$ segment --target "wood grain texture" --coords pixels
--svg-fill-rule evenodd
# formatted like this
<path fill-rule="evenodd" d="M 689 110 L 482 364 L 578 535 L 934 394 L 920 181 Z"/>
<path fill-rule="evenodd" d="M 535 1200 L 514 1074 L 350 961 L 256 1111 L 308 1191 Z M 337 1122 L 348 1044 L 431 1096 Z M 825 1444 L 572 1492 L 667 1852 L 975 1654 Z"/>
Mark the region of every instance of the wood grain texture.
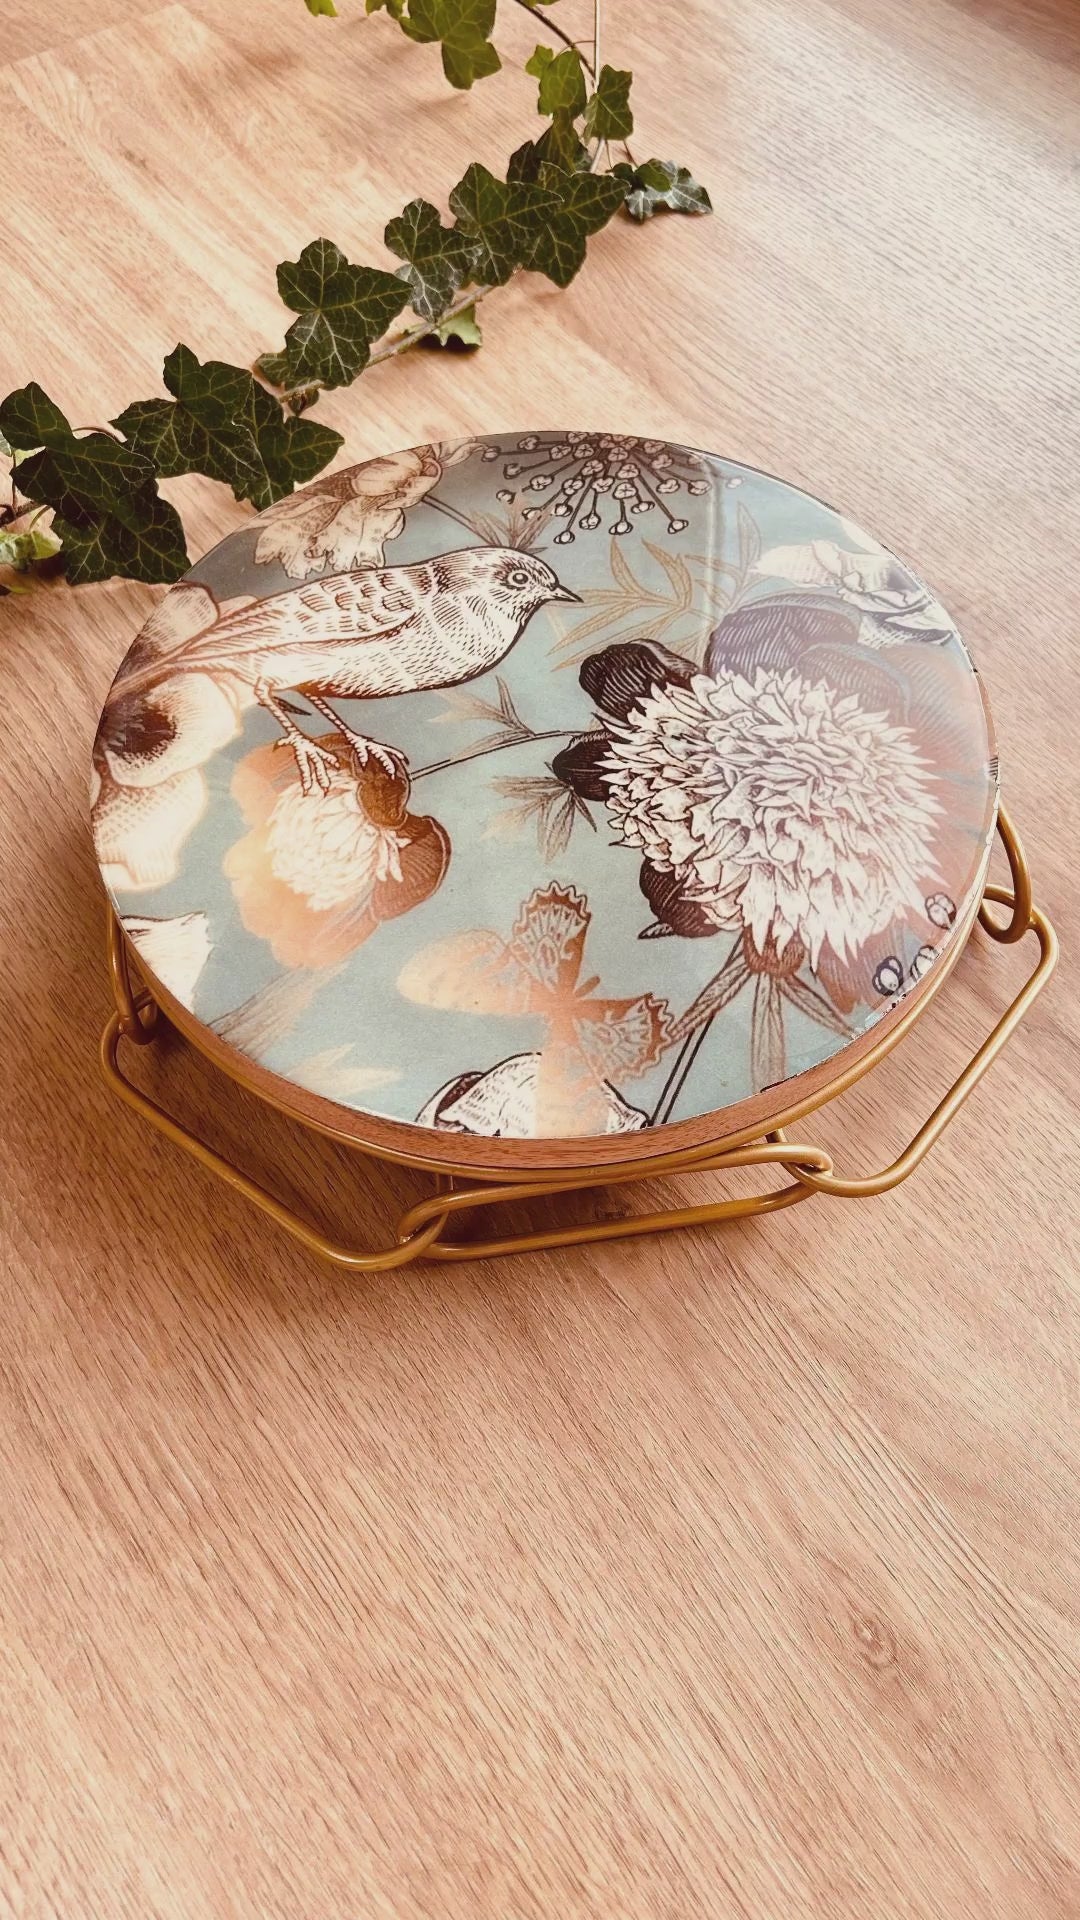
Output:
<path fill-rule="evenodd" d="M 612 228 L 569 293 L 533 280 L 490 300 L 483 355 L 389 365 L 322 407 L 357 457 L 443 435 L 580 422 L 700 443 L 784 474 L 848 508 L 929 576 L 970 636 L 994 703 L 1008 799 L 1067 953 L 1058 981 L 920 1175 L 887 1200 L 813 1205 L 728 1231 L 357 1282 L 318 1266 L 106 1098 L 93 1053 L 106 1006 L 100 899 L 85 819 L 85 761 L 104 688 L 154 594 L 125 584 L 0 605 L 4 1083 L 0 1593 L 3 1676 L 0 1908 L 28 1920 L 713 1920 L 1074 1920 L 1080 1909 L 1080 1390 L 1078 1386 L 1077 901 L 1077 270 L 1080 32 L 1073 0 L 664 0 L 611 12 L 607 52 L 634 68 L 643 149 L 679 155 L 714 191 L 715 220 Z M 37 376 L 81 423 L 153 390 L 161 353 L 183 337 L 202 354 L 242 359 L 280 335 L 272 266 L 321 232 L 362 258 L 406 197 L 439 197 L 474 154 L 496 165 L 517 140 L 533 87 L 519 72 L 451 97 L 433 55 L 359 14 L 311 22 L 297 0 L 110 0 L 92 10 L 61 0 L 6 23 L 0 58 L 5 293 L 0 386 Z M 976 939 L 916 1035 L 817 1129 L 846 1169 L 891 1156 L 1003 1003 L 1025 962 Z M 391 1166 L 360 1172 L 174 1048 L 145 1071 L 253 1169 L 375 1237 L 421 1179 Z M 215 487 L 173 482 L 199 552 L 243 517 Z M 659 1185 L 636 1204 L 717 1190 L 703 1177 Z M 501 37 L 524 56 L 536 32 L 524 14 Z"/>

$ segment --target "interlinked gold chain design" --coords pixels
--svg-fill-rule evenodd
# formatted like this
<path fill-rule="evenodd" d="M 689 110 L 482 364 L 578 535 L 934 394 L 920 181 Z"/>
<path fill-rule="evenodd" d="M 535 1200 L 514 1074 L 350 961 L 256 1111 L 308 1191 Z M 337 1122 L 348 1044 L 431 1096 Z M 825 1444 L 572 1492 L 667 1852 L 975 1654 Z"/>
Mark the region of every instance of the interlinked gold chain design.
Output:
<path fill-rule="evenodd" d="M 1033 931 L 1041 949 L 1035 969 L 945 1096 L 897 1159 L 879 1173 L 853 1177 L 838 1175 L 825 1149 L 789 1139 L 780 1125 L 755 1142 L 727 1148 L 717 1142 L 648 1158 L 546 1176 L 463 1184 L 445 1173 L 436 1174 L 437 1192 L 402 1213 L 393 1246 L 368 1253 L 328 1236 L 186 1128 L 128 1078 L 118 1059 L 121 1039 L 143 1046 L 154 1039 L 160 1012 L 147 986 L 133 987 L 129 951 L 120 923 L 110 910 L 108 933 L 109 971 L 116 1008 L 102 1035 L 101 1058 L 106 1081 L 131 1108 L 314 1252 L 348 1269 L 371 1272 L 399 1268 L 421 1257 L 443 1261 L 459 1261 L 623 1238 L 770 1213 L 825 1192 L 850 1199 L 883 1193 L 896 1186 L 919 1165 L 1017 1027 L 1049 979 L 1057 960 L 1057 940 L 1049 921 L 1033 903 L 1029 873 L 1022 846 L 1005 813 L 999 812 L 998 829 L 1010 868 L 1012 889 L 986 885 L 977 920 L 993 940 L 1012 945 Z M 784 1166 L 793 1177 L 786 1186 L 768 1192 L 485 1239 L 444 1239 L 444 1230 L 456 1216 L 492 1206 L 616 1187 L 672 1174 L 762 1166 Z M 851 1066 L 824 1091 L 818 1104 L 835 1097 L 868 1071 L 888 1048 L 885 1044 Z M 1010 909 L 1003 923 L 989 911 L 990 902 Z"/>

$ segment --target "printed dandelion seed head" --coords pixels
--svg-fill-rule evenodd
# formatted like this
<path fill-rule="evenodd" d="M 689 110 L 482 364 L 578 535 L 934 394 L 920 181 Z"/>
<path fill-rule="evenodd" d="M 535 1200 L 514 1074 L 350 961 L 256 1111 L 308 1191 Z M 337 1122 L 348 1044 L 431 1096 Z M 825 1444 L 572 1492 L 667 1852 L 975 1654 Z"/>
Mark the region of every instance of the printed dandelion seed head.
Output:
<path fill-rule="evenodd" d="M 501 462 L 502 479 L 510 484 L 499 489 L 495 497 L 506 506 L 520 510 L 525 522 L 544 514 L 562 523 L 554 538 L 556 545 L 572 544 L 578 535 L 603 531 L 621 537 L 633 531 L 633 517 L 656 513 L 672 536 L 685 531 L 691 522 L 680 510 L 688 497 L 710 495 L 714 484 L 707 461 L 691 451 L 657 440 L 624 435 L 572 432 L 550 441 L 538 435 L 521 436 L 512 447 L 490 442 L 482 446 L 481 459 L 486 463 Z"/>

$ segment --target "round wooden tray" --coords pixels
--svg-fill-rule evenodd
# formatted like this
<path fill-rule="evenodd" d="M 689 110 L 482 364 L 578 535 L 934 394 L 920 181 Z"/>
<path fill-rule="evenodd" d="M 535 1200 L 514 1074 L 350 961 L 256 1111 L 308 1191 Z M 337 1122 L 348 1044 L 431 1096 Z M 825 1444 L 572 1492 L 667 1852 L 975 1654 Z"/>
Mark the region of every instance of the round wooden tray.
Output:
<path fill-rule="evenodd" d="M 287 499 L 215 549 L 161 602 L 120 667 L 93 750 L 93 834 L 111 905 L 118 1020 L 106 1053 L 117 1082 L 116 1033 L 143 1038 L 150 999 L 221 1069 L 297 1119 L 375 1154 L 500 1183 L 579 1185 L 743 1154 L 792 1164 L 800 1195 L 835 1177 L 816 1148 L 800 1164 L 776 1131 L 848 1085 L 899 1038 L 948 975 L 980 911 L 999 801 L 991 726 L 976 672 L 948 613 L 906 565 L 832 509 L 773 477 L 695 450 L 623 436 L 563 431 L 422 447 L 341 472 Z M 400 1254 L 439 1250 L 438 1212 L 414 1224 Z M 1011 834 L 1016 938 L 1027 878 Z M 129 960 L 149 993 L 140 1008 Z"/>

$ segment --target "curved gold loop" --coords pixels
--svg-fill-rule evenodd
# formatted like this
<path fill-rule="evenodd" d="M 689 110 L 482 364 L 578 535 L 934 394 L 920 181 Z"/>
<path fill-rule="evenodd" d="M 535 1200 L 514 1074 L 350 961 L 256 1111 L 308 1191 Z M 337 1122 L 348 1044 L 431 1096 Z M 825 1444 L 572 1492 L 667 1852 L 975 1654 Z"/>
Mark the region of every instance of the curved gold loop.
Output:
<path fill-rule="evenodd" d="M 873 1176 L 853 1177 L 806 1170 L 796 1163 L 792 1166 L 797 1180 L 818 1191 L 849 1199 L 880 1194 L 898 1185 L 920 1164 L 992 1063 L 1051 976 L 1057 961 L 1058 945 L 1052 926 L 1038 908 L 1030 907 L 1030 927 L 1039 937 L 1040 957 L 1035 969 L 955 1082 L 900 1156 L 889 1166 Z M 983 898 L 1012 908 L 1010 927 L 1017 914 L 1017 899 L 1005 888 L 988 884 Z M 771 1140 L 784 1141 L 783 1129 L 777 1129 L 768 1136 Z M 1014 935 L 997 933 L 994 937 L 1012 939 Z"/>
<path fill-rule="evenodd" d="M 120 920 L 109 905 L 107 917 L 107 957 L 110 980 L 121 1033 L 136 1045 L 145 1045 L 154 1038 L 160 1010 L 145 986 L 136 992 L 132 985 L 127 945 Z"/>
<path fill-rule="evenodd" d="M 443 1262 L 465 1261 L 622 1239 L 768 1214 L 798 1203 L 813 1194 L 814 1188 L 796 1181 L 778 1190 L 690 1207 L 679 1207 L 651 1213 L 527 1233 L 517 1232 L 498 1239 L 460 1241 L 433 1240 L 425 1249 L 425 1259 Z M 594 1188 L 608 1184 L 602 1178 Z"/>
<path fill-rule="evenodd" d="M 309 1248 L 341 1266 L 359 1271 L 382 1271 L 402 1267 L 419 1257 L 448 1262 L 604 1241 L 770 1213 L 798 1203 L 819 1192 L 852 1198 L 879 1194 L 894 1187 L 919 1165 L 986 1071 L 1053 972 L 1057 957 L 1057 939 L 1046 917 L 1033 905 L 1030 878 L 1020 839 L 1002 809 L 997 824 L 1012 875 L 1012 890 L 987 884 L 977 916 L 988 935 L 1008 945 L 1034 930 L 1041 949 L 1037 965 L 992 1031 L 902 1154 L 879 1174 L 848 1178 L 836 1174 L 827 1150 L 788 1139 L 781 1126 L 756 1141 L 736 1147 L 701 1144 L 638 1161 L 625 1161 L 548 1178 L 492 1179 L 483 1186 L 459 1185 L 455 1174 L 437 1170 L 437 1192 L 402 1212 L 394 1246 L 375 1253 L 360 1252 L 328 1237 L 213 1150 L 126 1078 L 117 1055 L 121 1037 L 143 1046 L 153 1038 L 159 1010 L 149 989 L 133 987 L 129 949 L 119 920 L 109 912 L 108 961 L 116 1010 L 102 1035 L 101 1058 L 106 1080 L 128 1105 Z M 703 1204 L 483 1240 L 445 1241 L 439 1238 L 454 1215 L 508 1203 L 634 1183 L 671 1173 L 702 1172 L 769 1164 L 783 1165 L 796 1176 L 781 1189 Z M 1000 925 L 987 910 L 990 902 L 1008 906 L 1009 918 Z M 839 1092 L 866 1068 L 851 1069 L 830 1092 Z M 359 1142 L 341 1141 L 363 1152 Z"/>
<path fill-rule="evenodd" d="M 406 1265 L 430 1247 L 444 1224 L 444 1216 L 437 1216 L 424 1226 L 399 1237 L 394 1247 L 371 1253 L 357 1251 L 321 1232 L 164 1111 L 157 1103 L 125 1077 L 118 1060 L 120 1038 L 126 1038 L 121 1013 L 113 1013 L 103 1032 L 101 1046 L 101 1064 L 107 1082 L 126 1104 L 235 1191 L 253 1203 L 309 1249 L 343 1267 L 357 1271 L 385 1271 Z"/>
<path fill-rule="evenodd" d="M 992 938 L 1004 944 L 1010 944 L 1020 940 L 1033 924 L 1033 899 L 1030 872 L 1020 837 L 1003 807 L 998 807 L 997 830 L 1008 860 L 1012 884 L 1012 896 L 986 886 L 978 915 L 979 923 Z M 988 897 L 1009 903 L 1012 909 L 1009 919 L 1003 924 L 997 922 L 988 912 L 986 902 Z"/>
<path fill-rule="evenodd" d="M 726 1152 L 714 1150 L 706 1160 L 698 1152 L 692 1161 L 682 1152 L 649 1161 L 647 1175 L 641 1167 L 623 1167 L 612 1177 L 609 1169 L 555 1180 L 534 1180 L 461 1188 L 419 1202 L 400 1217 L 399 1232 L 418 1232 L 438 1214 L 443 1224 L 451 1214 L 518 1201 L 627 1184 L 670 1171 L 697 1172 L 776 1164 L 829 1174 L 833 1162 L 825 1149 L 786 1140 L 764 1141 Z M 457 1242 L 434 1241 L 427 1249 L 428 1258 L 450 1260 L 485 1257 L 495 1253 L 531 1251 L 591 1241 L 613 1239 L 773 1211 L 795 1203 L 800 1194 L 811 1189 L 795 1184 L 777 1191 L 618 1219 L 510 1236 L 500 1240 Z"/>

